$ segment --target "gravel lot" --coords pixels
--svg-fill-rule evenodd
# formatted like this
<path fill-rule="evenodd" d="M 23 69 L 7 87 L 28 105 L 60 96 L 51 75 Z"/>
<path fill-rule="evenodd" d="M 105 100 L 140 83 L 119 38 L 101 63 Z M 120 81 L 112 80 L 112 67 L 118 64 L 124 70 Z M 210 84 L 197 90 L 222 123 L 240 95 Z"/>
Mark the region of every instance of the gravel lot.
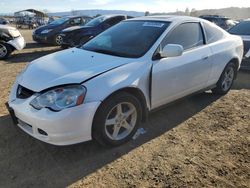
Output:
<path fill-rule="evenodd" d="M 41 45 L 32 42 L 31 31 L 23 30 L 22 32 L 27 42 L 27 48 L 20 52 L 15 52 L 11 58 L 6 61 L 0 61 L 0 91 L 0 170 L 0 187 L 106 187 L 250 187 L 250 72 L 240 72 L 233 89 L 228 95 L 221 97 L 213 95 L 209 92 L 196 95 L 182 100 L 151 114 L 148 122 L 143 125 L 147 133 L 136 139 L 120 147 L 109 149 L 100 147 L 94 141 L 65 147 L 55 147 L 36 140 L 24 133 L 13 125 L 3 104 L 7 99 L 10 88 L 16 76 L 24 67 L 26 63 L 44 55 L 61 49 L 57 47 Z"/>

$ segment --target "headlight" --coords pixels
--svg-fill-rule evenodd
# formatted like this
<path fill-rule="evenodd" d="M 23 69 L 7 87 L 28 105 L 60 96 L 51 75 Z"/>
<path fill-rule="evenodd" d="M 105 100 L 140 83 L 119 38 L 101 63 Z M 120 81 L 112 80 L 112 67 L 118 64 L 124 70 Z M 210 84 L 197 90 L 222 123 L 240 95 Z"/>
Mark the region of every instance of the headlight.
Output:
<path fill-rule="evenodd" d="M 42 34 L 46 34 L 52 31 L 52 29 L 47 29 L 45 30 L 44 30 L 40 33 Z"/>
<path fill-rule="evenodd" d="M 48 91 L 38 96 L 34 99 L 31 101 L 30 105 L 39 110 L 43 108 L 48 108 L 54 111 L 60 111 L 64 109 L 72 107 L 77 106 L 83 103 L 85 96 L 86 92 L 86 88 L 84 86 L 78 85 L 68 85 L 70 86 L 60 87 L 56 88 Z"/>
<path fill-rule="evenodd" d="M 10 29 L 9 32 L 11 36 L 15 38 L 20 36 L 21 35 L 19 31 L 16 29 Z"/>

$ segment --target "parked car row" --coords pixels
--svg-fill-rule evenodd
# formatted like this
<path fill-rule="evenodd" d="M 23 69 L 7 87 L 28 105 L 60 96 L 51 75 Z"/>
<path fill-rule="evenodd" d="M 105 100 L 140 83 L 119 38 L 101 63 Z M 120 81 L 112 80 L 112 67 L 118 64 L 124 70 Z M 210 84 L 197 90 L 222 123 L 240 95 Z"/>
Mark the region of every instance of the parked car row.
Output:
<path fill-rule="evenodd" d="M 15 124 L 28 134 L 41 141 L 56 145 L 70 145 L 94 139 L 103 145 L 118 146 L 130 140 L 136 132 L 141 122 L 145 121 L 149 113 L 164 105 L 194 93 L 211 89 L 214 94 L 225 95 L 231 88 L 239 70 L 243 55 L 243 42 L 241 37 L 230 34 L 214 24 L 203 19 L 178 16 L 150 16 L 125 20 L 109 28 L 96 36 L 83 45 L 51 54 L 31 62 L 17 78 L 11 90 L 9 100 L 6 105 Z M 109 18 L 104 17 L 89 22 L 90 26 L 96 26 Z M 53 32 L 53 27 L 43 29 L 44 33 Z M 67 23 L 70 18 L 65 18 Z"/>
<path fill-rule="evenodd" d="M 62 38 L 60 34 L 61 31 L 67 28 L 75 26 L 83 25 L 88 22 L 91 18 L 92 17 L 82 16 L 70 16 L 66 17 L 60 18 L 54 21 L 53 21 L 47 25 L 43 26 L 40 27 L 33 31 L 33 40 L 42 43 L 51 43 L 57 45 L 61 45 L 62 43 Z"/>
<path fill-rule="evenodd" d="M 115 25 L 121 21 L 125 20 L 128 18 L 132 18 L 125 15 L 103 15 L 105 16 L 100 16 L 92 20 L 90 17 L 81 17 L 77 16 L 71 17 L 66 17 L 58 19 L 45 26 L 40 27 L 33 32 L 33 39 L 38 42 L 47 43 L 52 43 L 56 45 L 62 46 L 64 48 L 77 46 L 77 45 L 86 43 L 90 39 L 102 32 L 110 27 Z"/>
<path fill-rule="evenodd" d="M 63 48 L 75 47 L 79 45 L 83 45 L 91 39 L 111 27 L 125 20 L 133 18 L 126 15 L 104 15 L 93 19 L 93 18 L 86 16 L 70 16 L 57 19 L 49 23 L 48 25 L 40 27 L 33 32 L 33 40 L 40 43 L 49 43 L 60 46 Z M 240 68 L 250 70 L 250 20 L 244 20 L 240 22 L 234 21 L 226 17 L 215 15 L 204 15 L 199 17 L 213 23 L 226 30 L 233 35 L 237 35 L 241 36 L 244 42 L 244 55 L 243 62 Z M 19 31 L 18 32 L 15 28 L 6 26 L 0 26 L 0 59 L 4 59 L 8 57 L 14 50 L 20 50 L 24 48 L 25 42 Z M 6 24 L 8 23 L 5 19 L 1 18 L 0 20 L 0 24 Z M 14 29 L 17 36 L 12 37 Z M 214 35 L 214 39 L 218 36 Z"/>

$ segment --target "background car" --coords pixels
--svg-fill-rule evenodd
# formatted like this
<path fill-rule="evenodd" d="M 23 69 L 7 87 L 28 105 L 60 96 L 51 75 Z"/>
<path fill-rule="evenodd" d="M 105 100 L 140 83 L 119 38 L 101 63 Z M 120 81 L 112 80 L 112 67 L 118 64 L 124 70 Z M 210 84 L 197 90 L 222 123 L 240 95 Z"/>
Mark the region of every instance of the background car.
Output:
<path fill-rule="evenodd" d="M 63 30 L 60 34 L 62 36 L 63 40 L 62 45 L 60 45 L 64 48 L 77 46 L 77 45 L 86 43 L 88 40 L 94 37 L 100 33 L 113 26 L 122 21 L 127 19 L 132 18 L 132 17 L 124 15 L 104 15 L 96 18 L 92 20 L 85 25 L 84 25 L 77 27 L 71 27 Z"/>
<path fill-rule="evenodd" d="M 25 46 L 26 44 L 24 39 L 20 33 L 16 28 L 5 25 L 0 25 L 0 59 L 4 59 L 8 57 L 14 50 L 22 50 Z"/>
<path fill-rule="evenodd" d="M 202 15 L 204 16 L 200 16 L 200 18 L 205 19 L 209 21 L 214 23 L 220 27 L 226 30 L 229 29 L 237 24 L 238 22 L 226 17 L 217 15 Z"/>
<path fill-rule="evenodd" d="M 40 27 L 33 32 L 33 40 L 40 43 L 50 43 L 56 45 L 61 45 L 62 43 L 62 38 L 59 34 L 63 29 L 74 26 L 86 24 L 90 19 L 91 21 L 91 17 L 83 16 L 71 16 L 69 17 L 64 17 L 56 20 L 45 26 Z"/>
<path fill-rule="evenodd" d="M 0 24 L 4 25 L 9 24 L 9 21 L 3 18 L 0 18 Z"/>
<path fill-rule="evenodd" d="M 228 32 L 232 34 L 241 36 L 243 40 L 244 44 L 244 56 L 243 61 L 241 65 L 241 69 L 245 69 L 250 70 L 250 19 L 241 22 L 235 26 L 231 28 Z"/>
<path fill-rule="evenodd" d="M 239 69 L 243 54 L 243 42 L 239 36 L 232 35 L 215 25 L 205 20 L 191 17 L 167 16 L 149 17 L 151 16 L 126 20 L 116 25 L 103 32 L 82 46 L 54 53 L 31 62 L 17 78 L 10 93 L 9 101 L 7 105 L 13 120 L 23 131 L 40 140 L 55 145 L 68 145 L 95 139 L 101 144 L 115 146 L 120 145 L 131 139 L 139 127 L 141 121 L 145 121 L 148 113 L 168 103 L 197 92 L 212 89 L 212 92 L 218 95 L 224 95 L 230 90 Z"/>

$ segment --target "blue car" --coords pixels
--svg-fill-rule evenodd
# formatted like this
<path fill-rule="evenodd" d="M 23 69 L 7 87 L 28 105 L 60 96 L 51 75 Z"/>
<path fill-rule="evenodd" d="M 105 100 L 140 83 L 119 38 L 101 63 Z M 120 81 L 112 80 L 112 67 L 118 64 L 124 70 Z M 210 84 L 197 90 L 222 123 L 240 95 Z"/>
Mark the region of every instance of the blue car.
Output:
<path fill-rule="evenodd" d="M 244 44 L 244 57 L 241 65 L 241 69 L 250 70 L 250 20 L 247 20 L 243 21 L 238 24 L 230 29 L 228 32 L 235 35 L 241 36 L 243 40 Z"/>
<path fill-rule="evenodd" d="M 109 28 L 115 25 L 124 20 L 132 18 L 132 17 L 125 15 L 104 15 L 96 18 L 87 23 L 87 24 L 75 27 L 71 27 L 63 30 L 60 34 L 61 38 L 62 36 L 62 41 L 63 41 L 61 45 L 63 48 L 72 47 L 79 46 L 77 45 L 83 44 L 90 40 L 92 38 Z"/>
<path fill-rule="evenodd" d="M 61 46 L 60 45 L 62 44 L 62 39 L 60 35 L 59 34 L 61 31 L 69 27 L 75 26 L 82 25 L 86 23 L 92 19 L 91 17 L 83 16 L 67 16 L 69 17 L 64 17 L 56 20 L 45 26 L 40 27 L 33 31 L 33 40 L 39 43 L 48 43 Z"/>

